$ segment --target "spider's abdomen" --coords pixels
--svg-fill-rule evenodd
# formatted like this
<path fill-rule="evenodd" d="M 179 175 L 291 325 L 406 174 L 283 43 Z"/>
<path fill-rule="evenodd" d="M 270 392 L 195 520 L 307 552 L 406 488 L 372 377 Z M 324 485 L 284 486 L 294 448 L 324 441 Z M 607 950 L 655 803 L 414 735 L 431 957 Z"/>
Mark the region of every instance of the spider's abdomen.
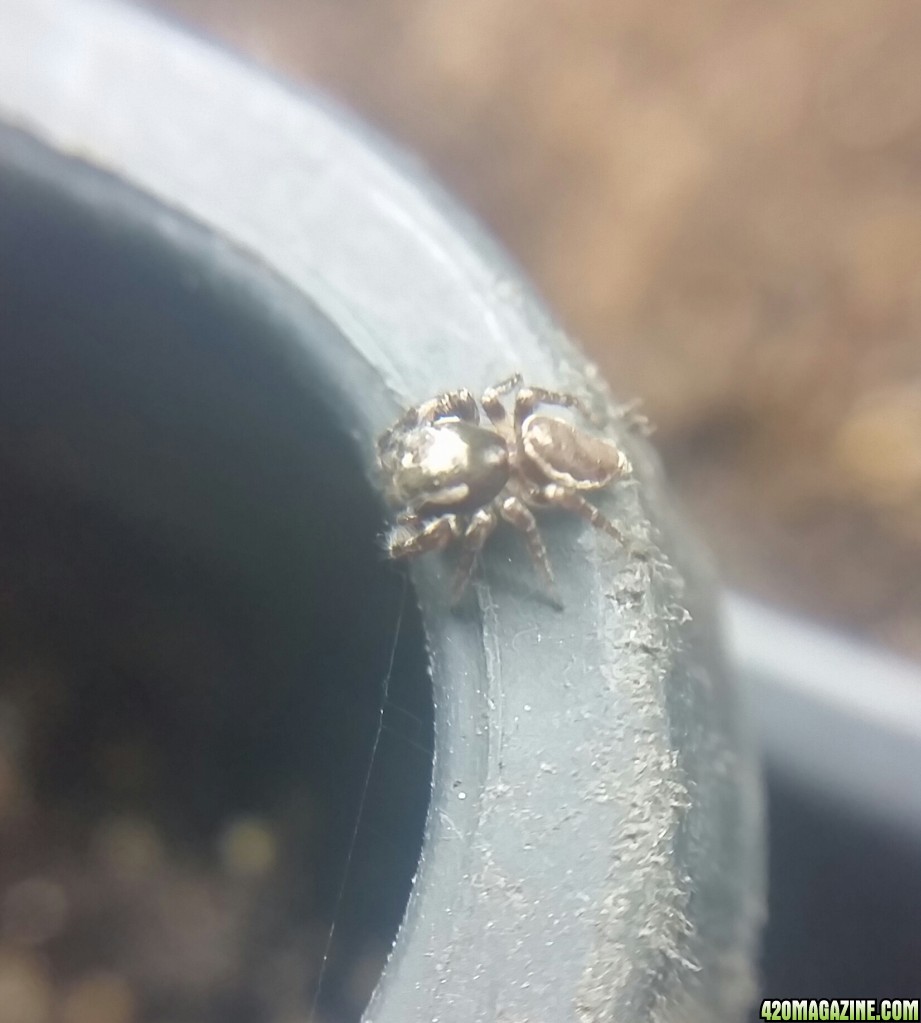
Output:
<path fill-rule="evenodd" d="M 499 494 L 509 477 L 509 458 L 505 441 L 492 430 L 461 420 L 442 420 L 409 431 L 401 441 L 392 482 L 394 493 L 400 502 L 419 511 L 435 509 L 471 510 L 488 503 Z"/>
<path fill-rule="evenodd" d="M 522 447 L 529 462 L 529 475 L 538 475 L 549 481 L 579 490 L 598 489 L 632 472 L 630 462 L 613 442 L 605 438 L 582 431 L 569 422 L 551 416 L 533 415 L 528 417 L 523 425 L 521 436 Z"/>

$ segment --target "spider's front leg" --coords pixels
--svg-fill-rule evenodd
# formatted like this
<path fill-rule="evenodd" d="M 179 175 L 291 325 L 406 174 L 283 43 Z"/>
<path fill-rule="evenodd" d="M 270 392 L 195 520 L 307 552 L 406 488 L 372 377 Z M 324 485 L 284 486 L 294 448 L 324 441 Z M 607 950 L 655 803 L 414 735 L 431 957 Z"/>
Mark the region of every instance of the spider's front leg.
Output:
<path fill-rule="evenodd" d="M 553 604 L 560 610 L 564 606 L 556 586 L 554 577 L 545 546 L 542 539 L 534 515 L 522 499 L 512 496 L 501 501 L 499 512 L 503 519 L 517 529 L 524 535 L 532 561 L 543 579 L 548 596 Z"/>
<path fill-rule="evenodd" d="M 474 423 L 479 423 L 479 413 L 476 401 L 471 392 L 465 389 L 460 389 L 452 391 L 444 392 L 417 407 L 416 412 L 416 425 L 429 425 L 439 419 L 444 418 L 455 418 Z"/>
<path fill-rule="evenodd" d="M 384 544 L 388 556 L 393 559 L 402 559 L 437 550 L 442 550 L 462 536 L 464 532 L 460 517 L 455 514 L 446 514 L 425 522 L 414 515 L 402 515 L 387 535 Z"/>
<path fill-rule="evenodd" d="M 451 604 L 455 605 L 459 602 L 465 591 L 474 571 L 479 554 L 486 542 L 497 526 L 499 519 L 493 506 L 487 506 L 476 511 L 471 517 L 468 525 L 461 538 L 462 552 L 458 563 L 452 588 Z"/>
<path fill-rule="evenodd" d="M 476 401 L 472 394 L 466 389 L 445 392 L 423 403 L 409 408 L 377 439 L 378 457 L 383 460 L 394 439 L 420 426 L 429 425 L 441 418 L 452 417 L 474 423 L 479 423 L 479 414 Z"/>

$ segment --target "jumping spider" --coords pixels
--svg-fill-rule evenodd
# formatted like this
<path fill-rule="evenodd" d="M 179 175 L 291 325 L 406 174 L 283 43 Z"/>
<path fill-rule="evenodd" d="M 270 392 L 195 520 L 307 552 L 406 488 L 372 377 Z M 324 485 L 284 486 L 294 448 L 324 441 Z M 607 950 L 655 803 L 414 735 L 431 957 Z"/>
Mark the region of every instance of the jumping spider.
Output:
<path fill-rule="evenodd" d="M 580 430 L 567 420 L 536 411 L 542 405 L 563 406 L 589 416 L 579 399 L 570 394 L 523 386 L 518 373 L 485 392 L 479 401 L 491 425 L 481 425 L 477 402 L 468 390 L 449 391 L 406 411 L 378 440 L 378 453 L 388 500 L 398 511 L 396 523 L 384 541 L 389 556 L 396 559 L 411 557 L 459 542 L 462 548 L 453 589 L 453 603 L 460 599 L 473 572 L 478 554 L 501 519 L 523 532 L 532 559 L 556 605 L 561 606 L 547 554 L 534 517 L 532 508 L 561 507 L 578 515 L 619 542 L 625 542 L 620 530 L 584 497 L 582 492 L 599 490 L 633 471 L 629 460 L 612 441 Z M 514 410 L 510 414 L 501 399 L 515 392 Z"/>

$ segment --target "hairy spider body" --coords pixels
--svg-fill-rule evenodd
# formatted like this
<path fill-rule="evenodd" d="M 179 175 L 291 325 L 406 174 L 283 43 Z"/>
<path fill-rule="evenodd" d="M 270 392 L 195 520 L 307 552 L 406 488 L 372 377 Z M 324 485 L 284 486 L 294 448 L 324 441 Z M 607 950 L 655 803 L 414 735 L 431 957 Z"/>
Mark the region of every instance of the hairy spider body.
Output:
<path fill-rule="evenodd" d="M 397 461 L 382 462 L 388 470 L 388 497 L 393 505 L 422 513 L 449 507 L 456 511 L 471 511 L 492 501 L 507 483 L 510 471 L 508 450 L 505 442 L 492 431 L 473 423 L 445 418 L 416 428 L 403 437 Z"/>
<path fill-rule="evenodd" d="M 480 403 L 491 425 L 481 425 L 479 404 L 467 390 L 450 391 L 406 411 L 378 440 L 378 454 L 388 500 L 397 511 L 396 522 L 384 541 L 390 558 L 406 558 L 459 543 L 462 550 L 453 591 L 454 601 L 460 598 L 473 572 L 478 554 L 500 521 L 506 521 L 523 533 L 532 559 L 556 604 L 560 604 L 547 554 L 531 509 L 562 506 L 623 543 L 621 531 L 583 496 L 583 492 L 602 489 L 633 471 L 627 458 L 612 441 L 583 430 L 561 418 L 536 411 L 543 404 L 571 408 L 588 417 L 584 408 L 574 395 L 523 386 L 518 374 L 483 393 Z M 515 391 L 515 402 L 511 414 L 501 399 Z"/>

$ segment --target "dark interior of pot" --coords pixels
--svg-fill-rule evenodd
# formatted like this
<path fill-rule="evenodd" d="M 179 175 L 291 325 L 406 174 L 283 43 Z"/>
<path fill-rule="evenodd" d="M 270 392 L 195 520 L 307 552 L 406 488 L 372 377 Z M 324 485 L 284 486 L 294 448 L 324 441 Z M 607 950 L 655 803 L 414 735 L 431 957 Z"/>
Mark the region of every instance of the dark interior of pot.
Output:
<path fill-rule="evenodd" d="M 27 1019 L 62 1018 L 100 1023 L 307 1019 L 325 955 L 317 1019 L 356 1020 L 375 982 L 403 914 L 420 846 L 431 777 L 431 699 L 420 620 L 404 578 L 380 556 L 381 510 L 348 431 L 348 411 L 311 361 L 310 346 L 253 273 L 232 274 L 221 243 L 91 172 L 63 163 L 40 170 L 19 158 L 0 162 L 0 872 L 0 987 Z M 368 760 L 383 721 L 371 773 Z"/>

